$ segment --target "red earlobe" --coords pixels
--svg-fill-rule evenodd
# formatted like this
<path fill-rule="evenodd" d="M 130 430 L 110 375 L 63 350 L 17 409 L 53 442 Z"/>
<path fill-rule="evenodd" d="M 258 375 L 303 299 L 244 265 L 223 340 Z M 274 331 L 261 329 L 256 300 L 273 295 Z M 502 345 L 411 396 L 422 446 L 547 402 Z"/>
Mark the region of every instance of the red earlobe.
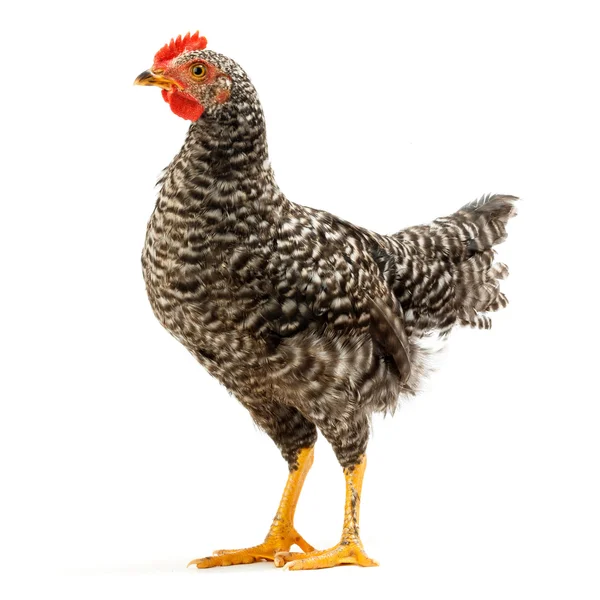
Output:
<path fill-rule="evenodd" d="M 230 90 L 226 89 L 219 92 L 215 99 L 218 104 L 222 104 L 228 101 L 230 97 L 231 93 Z"/>

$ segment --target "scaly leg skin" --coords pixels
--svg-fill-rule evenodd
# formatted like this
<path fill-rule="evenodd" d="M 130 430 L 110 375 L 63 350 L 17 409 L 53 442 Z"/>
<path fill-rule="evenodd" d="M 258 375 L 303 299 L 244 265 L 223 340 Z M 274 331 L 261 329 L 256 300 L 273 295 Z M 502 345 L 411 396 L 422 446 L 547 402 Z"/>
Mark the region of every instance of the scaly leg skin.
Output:
<path fill-rule="evenodd" d="M 366 456 L 363 456 L 360 462 L 353 467 L 343 469 L 346 481 L 346 498 L 345 503 L 344 526 L 341 540 L 335 547 L 322 551 L 312 551 L 307 553 L 285 552 L 278 553 L 275 557 L 275 566 L 290 570 L 304 570 L 326 568 L 346 564 L 354 564 L 362 566 L 378 566 L 377 562 L 367 557 L 362 545 L 359 535 L 359 524 L 360 498 L 364 473 L 366 466 Z"/>
<path fill-rule="evenodd" d="M 295 543 L 305 552 L 315 551 L 313 547 L 304 540 L 296 530 L 293 523 L 294 514 L 300 493 L 307 474 L 313 462 L 314 452 L 313 447 L 300 450 L 297 460 L 297 468 L 290 472 L 279 507 L 270 529 L 263 543 L 253 547 L 236 550 L 217 550 L 213 556 L 192 560 L 187 566 L 194 565 L 200 569 L 218 566 L 226 566 L 251 563 L 261 560 L 274 560 L 275 555 L 280 552 L 287 552 Z"/>

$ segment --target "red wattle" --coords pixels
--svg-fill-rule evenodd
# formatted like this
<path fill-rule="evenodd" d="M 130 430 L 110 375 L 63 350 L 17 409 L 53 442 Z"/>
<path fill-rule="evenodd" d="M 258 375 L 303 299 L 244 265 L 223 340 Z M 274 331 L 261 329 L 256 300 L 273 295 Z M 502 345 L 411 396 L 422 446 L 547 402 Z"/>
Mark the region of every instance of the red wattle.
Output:
<path fill-rule="evenodd" d="M 162 90 L 162 95 L 164 99 L 170 106 L 173 113 L 182 118 L 187 120 L 194 121 L 198 120 L 204 111 L 204 107 L 194 99 L 175 90 L 173 91 Z"/>

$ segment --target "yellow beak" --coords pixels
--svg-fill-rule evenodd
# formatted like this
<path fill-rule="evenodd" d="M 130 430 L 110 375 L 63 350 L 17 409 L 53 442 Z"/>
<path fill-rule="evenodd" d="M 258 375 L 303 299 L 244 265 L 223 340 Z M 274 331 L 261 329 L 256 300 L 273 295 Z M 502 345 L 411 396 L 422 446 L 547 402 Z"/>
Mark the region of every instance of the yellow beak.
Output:
<path fill-rule="evenodd" d="M 150 70 L 148 70 L 141 73 L 134 81 L 134 85 L 151 86 L 156 86 L 169 91 L 176 87 L 181 89 L 181 86 L 176 81 L 164 76 L 160 73 L 155 73 Z"/>

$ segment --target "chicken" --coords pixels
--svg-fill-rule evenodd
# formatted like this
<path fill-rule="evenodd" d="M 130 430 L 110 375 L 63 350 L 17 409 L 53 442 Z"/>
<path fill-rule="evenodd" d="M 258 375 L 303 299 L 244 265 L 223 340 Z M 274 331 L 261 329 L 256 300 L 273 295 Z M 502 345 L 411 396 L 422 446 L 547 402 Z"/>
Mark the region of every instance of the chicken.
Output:
<path fill-rule="evenodd" d="M 489 329 L 489 314 L 508 304 L 498 285 L 507 272 L 506 265 L 494 263 L 494 246 L 505 239 L 507 221 L 514 213 L 514 196 L 488 196 L 428 225 L 412 227 L 391 235 L 379 235 L 351 224 L 331 214 L 289 202 L 277 186 L 268 156 L 264 116 L 255 89 L 243 69 L 229 58 L 206 49 L 206 39 L 197 33 L 172 40 L 157 53 L 151 70 L 143 72 L 134 83 L 161 87 L 163 98 L 175 114 L 192 122 L 184 144 L 161 178 L 157 203 L 148 225 L 142 263 L 150 303 L 158 320 L 243 404 L 259 427 L 270 436 L 289 465 L 289 477 L 278 509 L 265 541 L 251 548 L 219 551 L 190 563 L 202 568 L 269 560 L 290 570 L 323 568 L 342 564 L 377 565 L 365 552 L 359 536 L 359 511 L 371 413 L 393 411 L 402 395 L 414 395 L 425 372 L 427 354 L 421 339 L 431 333 L 446 336 L 456 324 Z M 294 528 L 294 513 L 303 483 L 311 464 L 318 430 L 331 445 L 346 477 L 346 496 L 342 540 L 327 551 L 315 551 Z M 304 553 L 289 552 L 297 544 Z"/>

